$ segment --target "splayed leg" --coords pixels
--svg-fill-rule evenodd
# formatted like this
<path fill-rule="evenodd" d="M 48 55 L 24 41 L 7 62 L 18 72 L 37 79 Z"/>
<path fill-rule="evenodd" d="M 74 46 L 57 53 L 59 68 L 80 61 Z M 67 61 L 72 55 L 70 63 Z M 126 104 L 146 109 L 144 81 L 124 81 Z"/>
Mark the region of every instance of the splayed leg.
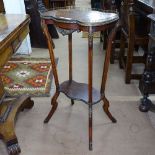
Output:
<path fill-rule="evenodd" d="M 103 105 L 103 109 L 107 115 L 113 123 L 116 123 L 117 121 L 112 115 L 109 110 L 109 102 L 105 96 L 104 96 L 103 100 L 104 104 Z"/>

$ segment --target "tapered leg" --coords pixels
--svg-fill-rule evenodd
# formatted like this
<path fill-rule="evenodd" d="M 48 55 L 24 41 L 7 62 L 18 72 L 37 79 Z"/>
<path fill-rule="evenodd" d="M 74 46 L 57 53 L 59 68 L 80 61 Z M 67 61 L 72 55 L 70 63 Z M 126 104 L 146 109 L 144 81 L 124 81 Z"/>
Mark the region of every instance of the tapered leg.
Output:
<path fill-rule="evenodd" d="M 72 81 L 72 34 L 69 34 L 68 37 L 68 42 L 69 56 L 69 80 Z"/>
<path fill-rule="evenodd" d="M 119 66 L 122 70 L 123 68 L 124 67 L 122 63 L 124 62 L 125 48 L 125 38 L 123 34 L 123 32 L 121 32 L 120 46 L 119 60 Z"/>
<path fill-rule="evenodd" d="M 125 72 L 125 83 L 128 84 L 130 83 L 131 79 L 132 66 L 133 56 L 134 48 L 134 44 L 132 39 L 129 39 L 128 50 L 127 54 L 127 58 Z"/>
<path fill-rule="evenodd" d="M 89 27 L 88 40 L 88 97 L 89 97 L 88 101 L 89 99 L 88 103 L 88 107 L 89 123 L 89 150 L 92 150 L 93 149 L 92 144 L 93 129 L 92 124 L 93 124 L 92 117 L 93 117 L 92 114 L 92 105 L 93 97 L 92 93 L 93 77 L 93 34 L 92 27 Z"/>
<path fill-rule="evenodd" d="M 49 113 L 46 118 L 45 117 L 44 123 L 48 123 L 50 119 L 56 110 L 58 105 L 57 101 L 56 101 L 60 93 L 58 92 L 56 92 L 53 97 L 51 101 L 52 108 L 51 109 Z"/>
<path fill-rule="evenodd" d="M 69 59 L 69 80 L 71 83 L 72 79 L 72 33 L 68 35 L 68 45 Z M 75 100 L 71 99 L 71 105 L 74 105 L 74 101 Z"/>
<path fill-rule="evenodd" d="M 135 23 L 134 25 L 135 21 L 135 19 L 134 15 L 135 17 L 134 13 L 132 13 L 129 15 L 129 19 L 128 20 L 130 21 L 129 24 L 130 29 L 127 31 L 129 31 L 128 34 L 128 45 L 127 58 L 126 62 L 125 75 L 125 83 L 128 84 L 130 83 L 131 79 L 132 67 L 133 59 L 133 55 L 135 48 L 134 50 L 135 44 L 135 38 L 134 40 L 135 36 L 135 33 L 132 33 L 136 30 L 135 27 Z"/>
<path fill-rule="evenodd" d="M 42 24 L 42 28 L 46 37 L 49 51 L 51 61 L 53 74 L 55 82 L 56 87 L 56 91 L 51 101 L 52 108 L 51 109 L 47 117 L 45 118 L 44 123 L 48 123 L 48 122 L 54 113 L 57 108 L 58 104 L 56 101 L 60 93 L 59 90 L 59 83 L 57 71 L 56 66 L 54 53 L 52 43 L 52 39 L 48 31 L 47 24 L 46 26 L 45 20 L 42 20 L 41 23 Z"/>
<path fill-rule="evenodd" d="M 113 64 L 114 64 L 115 56 L 115 47 L 116 49 L 115 45 L 115 41 L 113 41 L 112 46 L 112 50 L 110 58 L 110 63 Z"/>
<path fill-rule="evenodd" d="M 71 105 L 74 105 L 74 101 L 75 100 L 71 99 Z"/>
<path fill-rule="evenodd" d="M 108 30 L 107 30 L 103 32 L 104 37 L 103 44 L 103 50 L 105 50 L 107 46 L 107 42 L 108 34 Z"/>
<path fill-rule="evenodd" d="M 114 123 L 118 122 L 116 120 L 112 115 L 109 110 L 109 102 L 105 96 L 104 96 L 103 100 L 104 104 L 103 105 L 103 109 L 104 111 L 113 123 Z"/>
<path fill-rule="evenodd" d="M 93 114 L 92 103 L 88 103 L 92 105 L 89 105 L 88 109 L 89 107 L 88 112 L 89 110 L 89 150 L 93 150 L 92 138 L 93 134 L 93 129 L 92 125 L 93 123 L 92 119 L 93 115 L 91 114 Z"/>
<path fill-rule="evenodd" d="M 103 70 L 102 80 L 101 87 L 101 91 L 100 89 L 101 94 L 104 94 L 105 90 L 106 82 L 108 73 L 110 58 L 112 47 L 112 43 L 115 37 L 116 33 L 120 26 L 120 22 L 118 22 L 114 28 L 112 30 L 109 36 L 108 41 L 106 52 L 104 63 Z"/>
<path fill-rule="evenodd" d="M 112 43 L 115 37 L 116 33 L 120 26 L 120 22 L 118 22 L 114 28 L 114 30 L 113 28 L 109 36 L 107 47 L 105 58 L 103 70 L 102 81 L 101 85 L 101 89 L 100 91 L 102 95 L 104 94 L 103 100 L 104 104 L 103 105 L 103 109 L 112 122 L 115 123 L 116 121 L 116 120 L 111 114 L 109 111 L 109 101 L 106 99 L 105 94 L 105 89 L 107 77 L 108 70 L 109 66 L 110 58 L 112 47 Z"/>

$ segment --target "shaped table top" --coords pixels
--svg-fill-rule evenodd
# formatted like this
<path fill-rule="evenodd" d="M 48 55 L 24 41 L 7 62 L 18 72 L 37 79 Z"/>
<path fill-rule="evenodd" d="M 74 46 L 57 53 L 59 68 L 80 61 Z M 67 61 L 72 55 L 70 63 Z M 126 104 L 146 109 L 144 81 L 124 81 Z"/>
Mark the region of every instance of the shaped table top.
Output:
<path fill-rule="evenodd" d="M 23 23 L 29 21 L 30 19 L 28 15 L 22 14 L 14 15 L 16 14 L 0 14 L 0 46 L 4 40 L 5 42 L 5 38 L 6 40 L 8 36 L 9 38 L 9 34 L 10 35 L 15 31 L 21 27 Z"/>
<path fill-rule="evenodd" d="M 69 8 L 67 9 L 61 9 L 49 11 L 42 14 L 41 15 L 42 18 L 45 19 L 51 19 L 58 22 L 67 23 L 73 23 L 78 24 L 84 26 L 98 26 L 102 25 L 109 24 L 118 20 L 119 18 L 117 14 L 116 13 L 112 13 L 99 11 L 83 8 Z"/>

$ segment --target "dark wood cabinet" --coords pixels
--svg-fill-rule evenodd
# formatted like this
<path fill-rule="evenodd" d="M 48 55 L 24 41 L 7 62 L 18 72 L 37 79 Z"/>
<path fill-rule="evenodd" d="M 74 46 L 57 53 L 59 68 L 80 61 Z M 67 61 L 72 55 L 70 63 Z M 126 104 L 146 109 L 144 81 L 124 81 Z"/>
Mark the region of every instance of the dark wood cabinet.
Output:
<path fill-rule="evenodd" d="M 41 12 L 43 11 L 38 9 L 44 9 L 45 11 L 46 9 L 42 1 L 38 0 L 39 1 L 33 0 L 24 0 L 26 11 L 26 13 L 30 15 L 31 19 L 30 28 L 30 35 L 31 43 L 32 47 L 43 48 L 47 48 L 47 45 L 45 37 L 42 31 L 41 25 L 40 12 Z M 51 25 L 47 28 L 49 28 L 50 36 L 51 34 L 52 38 L 57 38 L 59 37 L 57 32 L 54 26 L 52 25 Z M 40 7 L 40 8 L 38 6 L 38 2 Z"/>
<path fill-rule="evenodd" d="M 146 112 L 151 109 L 151 108 L 155 106 L 152 103 L 150 99 L 148 99 L 150 93 L 151 94 L 155 94 L 155 14 L 151 14 L 155 11 L 155 1 L 149 0 L 136 0 L 135 3 L 135 8 L 137 8 L 137 12 L 138 11 L 142 14 L 148 16 L 148 19 L 149 17 L 151 23 L 150 30 L 149 39 L 150 37 L 149 45 L 149 49 L 146 62 L 146 66 L 143 74 L 141 79 L 139 83 L 139 88 L 143 96 L 142 100 L 141 98 L 141 103 L 139 107 L 140 111 L 145 112 Z M 151 15 L 148 15 L 149 14 Z"/>
<path fill-rule="evenodd" d="M 43 4 L 44 3 L 46 8 L 49 9 L 50 7 L 50 0 L 43 0 Z"/>
<path fill-rule="evenodd" d="M 1 13 L 5 12 L 3 0 L 0 0 L 0 13 Z"/>
<path fill-rule="evenodd" d="M 140 81 L 139 86 L 140 90 L 143 95 L 143 97 L 141 101 L 141 103 L 139 107 L 140 111 L 145 112 L 146 112 L 152 108 L 150 107 L 154 107 L 150 99 L 148 99 L 149 94 L 155 94 L 155 14 L 152 14 L 147 17 L 150 18 L 151 22 L 150 34 L 149 35 L 150 39 L 149 46 L 149 50 L 147 58 L 146 66 L 144 72 Z"/>

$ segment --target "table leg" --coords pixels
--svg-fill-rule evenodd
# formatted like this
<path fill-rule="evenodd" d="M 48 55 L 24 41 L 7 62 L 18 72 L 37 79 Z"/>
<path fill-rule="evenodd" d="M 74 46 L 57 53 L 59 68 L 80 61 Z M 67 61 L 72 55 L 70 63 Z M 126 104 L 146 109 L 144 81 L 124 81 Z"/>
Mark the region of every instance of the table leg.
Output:
<path fill-rule="evenodd" d="M 104 102 L 103 107 L 103 109 L 104 111 L 113 123 L 116 123 L 117 121 L 112 115 L 109 110 L 109 101 L 108 100 L 104 95 L 103 100 L 103 104 Z"/>
<path fill-rule="evenodd" d="M 88 108 L 89 114 L 89 150 L 90 150 L 94 149 L 92 147 L 92 133 L 93 135 L 92 131 L 93 133 L 92 124 L 93 124 L 92 119 L 92 111 L 93 113 L 92 106 L 92 85 L 93 75 L 92 77 L 93 71 L 93 36 L 92 27 L 89 27 L 88 40 L 88 95 L 89 99 L 88 104 L 89 110 Z"/>
<path fill-rule="evenodd" d="M 72 34 L 71 32 L 68 36 L 68 42 L 69 56 L 69 80 L 71 83 L 72 79 Z M 74 105 L 74 101 L 75 100 L 71 99 L 71 105 Z"/>
<path fill-rule="evenodd" d="M 48 122 L 56 110 L 58 105 L 57 101 L 56 101 L 60 93 L 59 90 L 59 83 L 57 71 L 56 66 L 54 53 L 52 44 L 52 40 L 50 34 L 49 34 L 47 26 L 44 20 L 40 21 L 42 22 L 42 28 L 46 37 L 48 45 L 49 52 L 51 61 L 53 74 L 55 82 L 56 87 L 56 91 L 51 101 L 52 108 L 51 109 L 47 117 L 45 118 L 44 123 L 48 123 Z"/>
<path fill-rule="evenodd" d="M 104 103 L 103 108 L 105 112 L 112 122 L 115 123 L 116 121 L 116 120 L 112 115 L 109 110 L 109 102 L 105 96 L 105 88 L 107 77 L 109 67 L 110 59 L 111 52 L 112 48 L 112 43 L 115 37 L 117 31 L 120 26 L 120 23 L 118 22 L 115 27 L 111 32 L 109 36 L 107 47 L 105 58 L 103 70 L 103 73 L 101 87 L 101 94 L 104 95 L 103 100 Z"/>
<path fill-rule="evenodd" d="M 48 123 L 50 119 L 53 115 L 57 108 L 58 104 L 58 102 L 56 101 L 60 93 L 61 92 L 57 92 L 57 90 L 52 98 L 51 103 L 52 107 L 50 111 L 44 121 L 44 123 Z"/>

